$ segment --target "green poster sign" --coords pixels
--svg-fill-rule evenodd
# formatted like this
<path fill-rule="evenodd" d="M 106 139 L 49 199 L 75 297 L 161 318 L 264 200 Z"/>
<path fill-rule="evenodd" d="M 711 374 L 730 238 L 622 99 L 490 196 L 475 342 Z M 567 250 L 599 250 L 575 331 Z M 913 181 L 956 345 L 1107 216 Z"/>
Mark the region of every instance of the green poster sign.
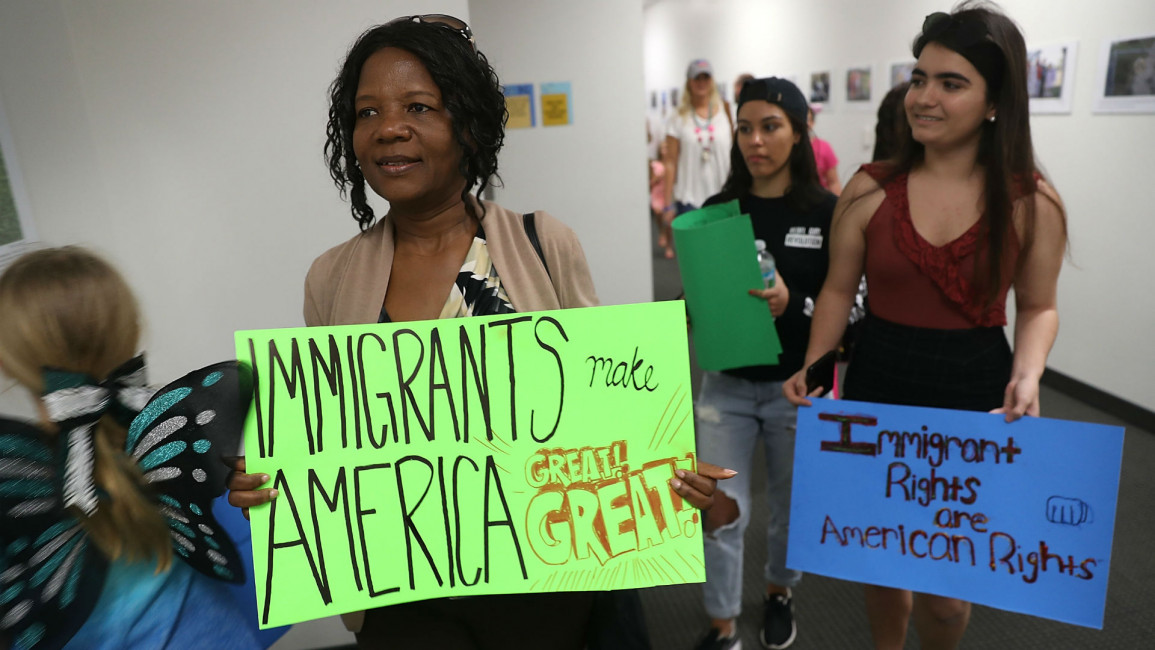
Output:
<path fill-rule="evenodd" d="M 673 221 L 672 228 L 679 261 L 679 268 L 692 325 L 692 332 L 698 364 L 706 370 L 721 370 L 754 365 L 777 365 L 782 350 L 773 319 L 765 300 L 748 295 L 748 290 L 762 287 L 763 283 L 757 261 L 752 222 L 749 215 L 741 214 L 736 200 L 685 213 Z"/>
<path fill-rule="evenodd" d="M 700 514 L 667 485 L 676 468 L 693 469 L 695 444 L 684 304 L 678 301 L 421 322 L 236 332 L 237 356 L 254 367 L 254 403 L 245 428 L 248 472 L 269 474 L 279 496 L 271 504 L 250 510 L 260 625 L 267 627 L 433 597 L 510 593 L 616 589 L 704 581 Z"/>

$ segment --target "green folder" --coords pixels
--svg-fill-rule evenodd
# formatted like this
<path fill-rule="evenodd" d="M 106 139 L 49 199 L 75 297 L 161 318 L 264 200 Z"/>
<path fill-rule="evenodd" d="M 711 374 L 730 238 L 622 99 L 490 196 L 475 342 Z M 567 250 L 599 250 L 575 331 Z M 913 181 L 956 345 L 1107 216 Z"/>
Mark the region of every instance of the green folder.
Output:
<path fill-rule="evenodd" d="M 741 214 L 737 200 L 685 213 L 675 219 L 672 225 L 679 266 L 698 364 L 705 370 L 715 371 L 754 365 L 776 365 L 782 350 L 767 302 L 747 294 L 748 290 L 762 286 L 750 216 Z"/>

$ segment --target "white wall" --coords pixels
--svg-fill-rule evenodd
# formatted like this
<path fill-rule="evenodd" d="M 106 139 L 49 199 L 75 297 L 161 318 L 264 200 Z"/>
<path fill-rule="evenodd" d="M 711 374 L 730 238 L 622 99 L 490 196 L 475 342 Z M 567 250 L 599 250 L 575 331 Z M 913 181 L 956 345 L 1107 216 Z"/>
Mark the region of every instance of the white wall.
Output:
<path fill-rule="evenodd" d="M 81 243 L 103 252 L 125 273 L 141 300 L 149 329 L 146 342 L 153 378 L 166 378 L 233 354 L 234 329 L 301 326 L 302 282 L 310 261 L 323 250 L 354 235 L 358 228 L 328 178 L 322 155 L 327 108 L 326 91 L 348 46 L 364 28 L 404 13 L 447 12 L 468 18 L 467 0 L 347 0 L 339 4 L 294 0 L 183 2 L 52 0 L 0 2 L 0 93 L 17 153 L 7 164 L 21 167 L 40 239 L 51 244 Z M 311 648 L 352 643 L 352 638 L 334 618 L 297 627 L 277 648 Z M 27 402 L 17 389 L 0 393 L 0 412 L 27 412 Z"/>
<path fill-rule="evenodd" d="M 181 2 L 51 0 L 40 2 L 6 2 L 0 5 L 0 90 L 17 149 L 16 163 L 22 168 L 39 234 L 49 244 L 80 243 L 102 250 L 125 272 L 141 299 L 150 329 L 146 344 L 156 378 L 233 354 L 232 332 L 237 329 L 301 325 L 302 280 L 311 260 L 324 249 L 357 233 L 357 226 L 329 180 L 322 158 L 327 88 L 347 47 L 364 28 L 400 13 L 437 10 L 467 15 L 467 3 L 364 0 L 333 5 L 305 1 Z"/>
<path fill-rule="evenodd" d="M 495 201 L 520 212 L 543 208 L 575 229 L 587 253 L 599 298 L 603 304 L 620 304 L 652 300 L 644 115 L 637 109 L 644 100 L 642 58 L 642 0 L 470 0 L 470 12 L 479 47 L 491 61 L 505 85 L 565 81 L 572 83 L 573 125 L 540 127 L 540 103 L 537 112 L 539 126 L 532 129 L 508 129 L 499 170 L 506 187 L 495 189 Z"/>
<path fill-rule="evenodd" d="M 1155 229 L 1148 182 L 1155 149 L 1155 115 L 1092 115 L 1100 44 L 1105 40 L 1155 32 L 1155 4 L 1147 0 L 1112 0 L 1090 3 L 1079 0 L 1006 0 L 1000 5 L 1023 29 L 1029 46 L 1079 41 L 1072 114 L 1032 116 L 1032 129 L 1038 160 L 1062 195 L 1068 211 L 1072 255 L 1059 278 L 1060 333 L 1048 364 L 1052 368 L 1139 405 L 1155 411 L 1155 346 L 1149 329 L 1155 324 L 1155 298 L 1147 286 L 1155 275 L 1155 257 L 1149 252 Z M 909 47 L 927 13 L 949 9 L 949 3 L 924 0 L 812 0 L 805 2 L 778 0 L 661 0 L 645 8 L 646 89 L 682 87 L 686 63 L 694 57 L 707 57 L 714 63 L 717 79 L 728 86 L 739 72 L 796 77 L 806 84 L 812 71 L 832 70 L 832 100 L 817 122 L 816 132 L 831 142 L 840 159 L 840 173 L 844 180 L 870 158 L 876 105 L 888 88 L 889 64 L 911 58 Z M 874 98 L 869 111 L 849 109 L 845 100 L 845 70 L 863 64 L 874 64 Z"/>

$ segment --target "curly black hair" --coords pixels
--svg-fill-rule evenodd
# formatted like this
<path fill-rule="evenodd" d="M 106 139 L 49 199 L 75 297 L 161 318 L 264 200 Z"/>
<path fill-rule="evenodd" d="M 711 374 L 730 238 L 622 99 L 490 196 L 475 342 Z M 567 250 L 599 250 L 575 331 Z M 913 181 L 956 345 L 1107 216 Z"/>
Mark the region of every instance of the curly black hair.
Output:
<path fill-rule="evenodd" d="M 497 180 L 498 154 L 504 142 L 504 128 L 508 115 L 503 92 L 496 73 L 483 54 L 474 50 L 473 44 L 459 33 L 441 24 L 402 20 L 372 27 L 361 34 L 349 50 L 338 74 L 329 89 L 330 104 L 324 151 L 330 174 L 343 198 L 347 195 L 351 202 L 351 211 L 362 231 L 370 229 L 376 220 L 376 216 L 366 200 L 365 180 L 356 160 L 353 148 L 355 113 L 354 101 L 363 65 L 370 56 L 386 47 L 400 48 L 414 55 L 422 62 L 440 91 L 451 120 L 454 137 L 462 152 L 460 171 L 465 183 L 461 197 L 470 213 L 480 220 L 467 196 L 475 186 L 478 199 L 492 179 Z"/>

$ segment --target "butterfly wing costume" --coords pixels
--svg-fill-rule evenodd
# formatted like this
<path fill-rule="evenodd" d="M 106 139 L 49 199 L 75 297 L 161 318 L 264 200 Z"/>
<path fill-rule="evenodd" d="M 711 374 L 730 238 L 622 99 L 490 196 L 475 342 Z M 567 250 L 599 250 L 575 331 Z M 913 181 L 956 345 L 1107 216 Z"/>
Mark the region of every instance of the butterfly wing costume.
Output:
<path fill-rule="evenodd" d="M 253 388 L 249 368 L 232 360 L 194 371 L 154 393 L 143 386 L 143 359 L 137 356 L 100 383 L 81 374 L 46 370 L 44 407 L 60 431 L 53 439 L 35 426 L 0 417 L 0 633 L 16 649 L 62 648 L 85 622 L 98 601 L 110 563 L 90 539 L 81 521 L 96 511 L 105 496 L 94 483 L 94 428 L 102 415 L 111 415 L 127 428 L 125 454 L 134 461 L 169 528 L 175 554 L 199 572 L 215 579 L 243 583 L 244 571 L 235 547 L 211 514 L 212 500 L 224 492 L 230 470 L 222 460 L 236 451 Z"/>

